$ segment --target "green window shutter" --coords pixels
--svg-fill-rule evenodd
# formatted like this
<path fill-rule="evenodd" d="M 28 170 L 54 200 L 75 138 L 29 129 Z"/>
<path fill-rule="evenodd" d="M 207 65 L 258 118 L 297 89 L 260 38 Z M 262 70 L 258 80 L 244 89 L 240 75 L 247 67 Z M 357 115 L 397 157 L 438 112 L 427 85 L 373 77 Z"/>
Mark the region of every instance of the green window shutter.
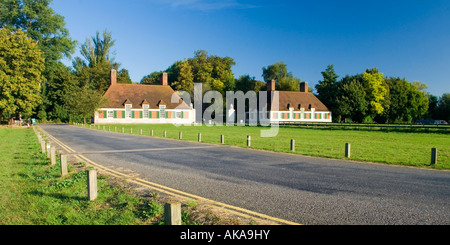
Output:
<path fill-rule="evenodd" d="M 114 114 L 113 118 L 115 118 L 116 120 L 117 116 L 117 112 L 118 111 L 114 110 Z"/>
<path fill-rule="evenodd" d="M 140 111 L 140 117 L 142 120 L 143 116 L 143 111 Z"/>
<path fill-rule="evenodd" d="M 123 110 L 122 113 L 122 118 L 125 118 L 125 110 Z"/>
<path fill-rule="evenodd" d="M 166 111 L 165 114 L 166 115 L 165 118 L 168 118 L 168 111 Z"/>
<path fill-rule="evenodd" d="M 182 111 L 181 114 L 181 118 L 185 119 L 184 118 L 184 111 Z"/>
<path fill-rule="evenodd" d="M 157 117 L 155 117 L 159 119 L 160 117 L 160 113 L 161 112 L 157 111 Z"/>
<path fill-rule="evenodd" d="M 103 112 L 103 118 L 107 118 L 107 111 L 105 109 Z"/>
<path fill-rule="evenodd" d="M 135 117 L 135 112 L 133 111 L 131 111 L 131 118 L 134 119 Z"/>

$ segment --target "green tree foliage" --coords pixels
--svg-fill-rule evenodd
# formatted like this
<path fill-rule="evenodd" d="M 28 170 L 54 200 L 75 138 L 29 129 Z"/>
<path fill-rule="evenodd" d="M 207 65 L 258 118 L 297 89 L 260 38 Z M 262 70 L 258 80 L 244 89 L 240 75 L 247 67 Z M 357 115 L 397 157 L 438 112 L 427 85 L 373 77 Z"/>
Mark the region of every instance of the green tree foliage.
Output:
<path fill-rule="evenodd" d="M 439 98 L 437 106 L 437 114 L 436 119 L 450 121 L 450 93 L 445 93 Z"/>
<path fill-rule="evenodd" d="M 68 106 L 71 117 L 82 119 L 83 122 L 86 123 L 86 119 L 90 119 L 93 115 L 95 111 L 99 109 L 103 104 L 107 102 L 102 93 L 95 89 L 93 89 L 88 86 L 84 86 L 80 87 L 77 87 L 73 90 L 70 93 L 67 97 L 67 101 L 66 102 Z"/>
<path fill-rule="evenodd" d="M 97 31 L 95 36 L 86 39 L 85 43 L 81 45 L 81 51 L 82 57 L 76 57 L 73 61 L 74 72 L 80 81 L 80 86 L 89 86 L 103 94 L 110 87 L 110 72 L 112 68 L 118 70 L 120 65 L 114 61 L 114 55 L 111 48 L 114 46 L 115 42 L 112 37 L 112 33 L 104 29 L 102 35 Z M 118 71 L 117 82 L 120 83 L 132 83 L 127 69 L 122 69 Z"/>
<path fill-rule="evenodd" d="M 65 22 L 63 17 L 55 13 L 51 7 L 51 0 L 4 0 L 0 2 L 0 24 L 2 28 L 13 30 L 20 27 L 26 34 L 37 42 L 37 46 L 42 52 L 45 62 L 44 69 L 42 73 L 46 81 L 41 84 L 41 95 L 43 102 L 37 109 L 39 110 L 38 114 L 46 119 L 47 115 L 53 115 L 53 111 L 57 105 L 62 103 L 62 101 L 54 101 L 47 97 L 47 91 L 51 91 L 46 87 L 55 87 L 61 85 L 54 84 L 62 81 L 58 78 L 62 63 L 59 61 L 64 57 L 71 57 L 77 42 L 71 39 L 68 31 L 65 27 Z"/>
<path fill-rule="evenodd" d="M 153 72 L 148 75 L 145 76 L 141 79 L 140 84 L 155 85 L 160 85 L 161 83 L 161 76 L 163 72 L 161 71 L 155 71 L 157 72 Z"/>
<path fill-rule="evenodd" d="M 338 109 L 337 106 L 337 96 L 335 96 L 336 93 L 338 89 L 338 80 L 339 76 L 335 73 L 334 66 L 335 65 L 330 64 L 325 71 L 321 72 L 322 76 L 323 76 L 323 80 L 319 81 L 315 88 L 318 94 L 318 98 L 332 111 L 336 111 Z"/>
<path fill-rule="evenodd" d="M 191 94 L 191 97 L 193 97 L 193 89 L 194 81 L 193 83 L 194 76 L 192 71 L 192 67 L 187 59 L 180 65 L 179 74 L 177 80 L 172 83 L 172 86 L 175 90 L 180 91 L 185 91 Z"/>
<path fill-rule="evenodd" d="M 14 114 L 20 114 L 23 116 L 31 116 L 32 112 L 37 105 L 41 102 L 41 98 L 39 94 L 39 86 L 44 80 L 42 73 L 44 69 L 44 59 L 42 54 L 35 41 L 28 37 L 25 32 L 19 29 L 15 31 L 4 28 L 0 30 L 0 119 L 8 119 Z"/>
<path fill-rule="evenodd" d="M 380 114 L 384 111 L 383 102 L 387 93 L 387 90 L 383 83 L 383 73 L 379 73 L 377 67 L 372 69 L 368 69 L 363 73 L 361 75 L 362 83 L 365 89 L 367 97 L 369 104 L 369 112 L 373 117 Z"/>
<path fill-rule="evenodd" d="M 404 79 L 390 77 L 386 78 L 375 68 L 371 69 L 367 69 L 364 73 L 350 76 L 350 74 L 339 80 L 332 65 L 329 65 L 326 70 L 322 72 L 323 80 L 316 85 L 317 96 L 333 113 L 334 121 L 341 122 L 347 121 L 358 122 L 398 123 L 403 122 L 410 122 L 422 118 L 427 112 L 429 101 L 425 90 L 427 85 L 419 82 L 410 83 Z"/>
<path fill-rule="evenodd" d="M 338 89 L 336 91 L 336 98 L 332 99 L 336 102 L 336 106 L 333 112 L 333 115 L 337 121 L 352 122 L 362 122 L 366 119 L 369 103 L 367 99 L 367 95 L 364 87 L 360 80 L 360 75 L 352 76 L 346 75 L 339 83 Z"/>
<path fill-rule="evenodd" d="M 216 90 L 223 94 L 229 90 L 234 90 L 235 86 L 235 79 L 231 68 L 236 64 L 233 59 L 229 57 L 222 57 L 214 55 L 209 55 L 207 51 L 203 50 L 199 50 L 194 53 L 194 57 L 189 58 L 182 61 L 177 61 L 164 71 L 154 72 L 142 78 L 140 84 L 160 84 L 160 74 L 163 72 L 167 72 L 169 85 L 176 90 L 183 90 L 189 92 L 193 90 L 194 83 L 202 83 L 204 92 L 211 90 Z"/>
<path fill-rule="evenodd" d="M 236 81 L 235 91 L 242 91 L 245 93 L 249 91 L 254 91 L 258 94 L 259 90 L 260 91 L 266 90 L 266 83 L 256 80 L 255 77 L 251 77 L 250 75 L 242 75 L 244 76 L 240 76 Z"/>
<path fill-rule="evenodd" d="M 40 105 L 38 119 L 44 121 L 47 119 L 58 121 L 67 122 L 69 121 L 69 115 L 67 102 L 67 98 L 71 92 L 78 86 L 78 81 L 76 77 L 72 74 L 71 70 L 62 63 L 58 63 L 58 65 L 54 67 L 57 69 L 51 73 L 55 76 L 47 85 L 44 89 L 45 98 L 44 102 Z"/>
<path fill-rule="evenodd" d="M 278 62 L 276 63 L 262 68 L 263 72 L 262 75 L 265 80 L 265 81 L 274 80 L 276 81 L 276 88 L 277 90 L 286 91 L 299 91 L 299 86 L 301 81 L 299 78 L 293 77 L 292 73 L 288 72 L 287 65 L 283 62 Z"/>
<path fill-rule="evenodd" d="M 4 28 L 12 29 L 21 28 L 30 37 L 37 41 L 39 47 L 43 52 L 46 62 L 52 62 L 60 60 L 64 56 L 70 57 L 74 50 L 76 42 L 71 39 L 68 31 L 65 27 L 65 22 L 63 17 L 55 13 L 51 7 L 50 9 L 51 0 L 2 0 L 0 4 L 0 25 Z"/>

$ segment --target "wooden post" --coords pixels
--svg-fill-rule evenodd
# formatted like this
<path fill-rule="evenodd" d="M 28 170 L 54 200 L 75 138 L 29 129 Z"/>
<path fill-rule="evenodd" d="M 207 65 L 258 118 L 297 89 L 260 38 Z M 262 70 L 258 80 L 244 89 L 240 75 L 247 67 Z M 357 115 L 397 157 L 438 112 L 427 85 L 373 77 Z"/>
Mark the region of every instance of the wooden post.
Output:
<path fill-rule="evenodd" d="M 50 152 L 51 158 L 50 156 L 51 160 L 51 166 L 55 165 L 56 163 L 56 151 L 55 147 L 51 147 Z"/>
<path fill-rule="evenodd" d="M 97 197 L 97 171 L 95 170 L 87 170 L 87 182 L 88 200 L 90 201 L 95 200 Z"/>
<path fill-rule="evenodd" d="M 61 173 L 61 177 L 66 177 L 64 176 L 68 175 L 67 160 L 67 155 L 65 155 L 61 154 L 60 157 Z"/>
<path fill-rule="evenodd" d="M 251 136 L 247 136 L 247 146 L 250 147 L 251 145 Z"/>
<path fill-rule="evenodd" d="M 144 134 L 143 133 L 142 127 L 140 130 L 140 135 Z"/>
<path fill-rule="evenodd" d="M 117 127 L 115 125 L 115 132 L 117 132 Z"/>
<path fill-rule="evenodd" d="M 293 139 L 291 139 L 290 148 L 293 153 L 295 150 L 295 140 Z"/>
<path fill-rule="evenodd" d="M 198 133 L 198 142 L 201 142 L 201 133 Z"/>
<path fill-rule="evenodd" d="M 154 132 L 152 128 L 151 131 L 151 136 L 154 136 Z"/>
<path fill-rule="evenodd" d="M 224 135 L 221 135 L 221 144 L 224 144 Z"/>
<path fill-rule="evenodd" d="M 130 134 L 133 134 L 133 128 L 130 128 Z"/>
<path fill-rule="evenodd" d="M 44 140 L 42 140 L 41 143 L 41 150 L 43 154 L 46 152 L 46 144 Z"/>
<path fill-rule="evenodd" d="M 164 207 L 164 215 L 165 225 L 181 225 L 181 204 L 179 203 L 166 203 Z"/>
<path fill-rule="evenodd" d="M 349 148 L 351 148 L 350 143 L 346 143 L 345 146 L 345 156 L 346 158 L 350 158 L 351 153 L 351 149 Z"/>
<path fill-rule="evenodd" d="M 437 148 L 432 148 L 431 151 L 431 165 L 437 164 Z"/>
<path fill-rule="evenodd" d="M 166 130 L 164 130 L 164 137 L 166 137 L 167 133 L 166 135 Z"/>
<path fill-rule="evenodd" d="M 179 138 L 181 141 L 182 137 L 182 132 L 180 130 L 179 134 Z"/>
<path fill-rule="evenodd" d="M 124 133 L 124 127 L 122 127 L 122 133 Z"/>
<path fill-rule="evenodd" d="M 52 157 L 50 155 L 50 150 L 51 146 L 50 143 L 47 142 L 46 145 L 47 158 L 48 158 Z"/>

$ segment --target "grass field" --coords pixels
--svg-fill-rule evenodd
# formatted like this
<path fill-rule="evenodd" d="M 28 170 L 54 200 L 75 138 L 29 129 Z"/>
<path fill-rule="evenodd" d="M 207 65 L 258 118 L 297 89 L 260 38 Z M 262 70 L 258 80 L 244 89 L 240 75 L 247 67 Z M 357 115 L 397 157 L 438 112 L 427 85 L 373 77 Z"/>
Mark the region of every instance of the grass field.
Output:
<path fill-rule="evenodd" d="M 45 154 L 40 153 L 40 146 L 33 129 L 22 129 L 0 128 L 0 225 L 130 225 L 163 224 L 163 198 L 155 193 L 146 197 L 138 195 L 121 183 L 106 176 L 98 175 L 98 198 L 93 201 L 87 201 L 86 173 L 84 163 L 78 163 L 70 166 L 69 176 L 61 178 L 59 163 L 49 166 L 50 161 Z M 225 224 L 240 223 L 234 219 L 227 220 L 216 216 L 211 212 L 199 212 L 195 202 L 183 204 L 182 211 L 182 218 L 183 224 L 206 224 L 226 222 Z M 191 214 L 195 212 L 197 216 Z"/>
<path fill-rule="evenodd" d="M 167 138 L 179 139 L 179 132 L 182 132 L 182 140 L 193 141 L 198 141 L 198 133 L 202 134 L 202 142 L 220 144 L 220 135 L 224 135 L 226 144 L 247 147 L 246 143 L 247 135 L 251 136 L 251 148 L 281 152 L 290 152 L 290 140 L 295 139 L 295 150 L 294 154 L 341 159 L 345 158 L 345 143 L 351 143 L 351 160 L 374 162 L 421 167 L 439 169 L 450 169 L 450 134 L 445 132 L 406 132 L 370 130 L 351 130 L 328 128 L 304 128 L 284 126 L 279 128 L 277 137 L 265 138 L 260 137 L 261 130 L 267 130 L 267 127 L 214 126 L 177 126 L 170 124 L 147 125 L 96 125 L 91 128 L 121 132 L 123 128 L 126 133 L 140 134 L 141 128 L 144 135 L 150 136 L 152 129 L 154 137 L 164 137 L 164 130 Z M 431 148 L 438 148 L 438 164 L 431 166 Z"/>

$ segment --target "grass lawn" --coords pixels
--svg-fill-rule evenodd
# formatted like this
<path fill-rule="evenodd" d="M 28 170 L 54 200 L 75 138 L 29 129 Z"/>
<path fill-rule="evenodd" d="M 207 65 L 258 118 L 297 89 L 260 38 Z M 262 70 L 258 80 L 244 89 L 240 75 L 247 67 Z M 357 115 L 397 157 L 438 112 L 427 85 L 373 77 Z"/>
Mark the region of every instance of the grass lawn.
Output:
<path fill-rule="evenodd" d="M 312 128 L 303 128 L 284 126 L 279 128 L 277 137 L 265 138 L 260 137 L 261 130 L 267 130 L 269 127 L 262 127 L 214 126 L 177 126 L 170 124 L 141 125 L 96 125 L 91 127 L 98 129 L 122 132 L 122 127 L 126 133 L 130 133 L 139 134 L 142 128 L 143 134 L 150 136 L 152 130 L 155 137 L 163 137 L 165 130 L 167 138 L 178 139 L 181 131 L 183 140 L 198 141 L 198 132 L 202 134 L 202 142 L 220 144 L 220 135 L 224 135 L 226 144 L 247 147 L 246 142 L 247 135 L 251 135 L 251 148 L 282 152 L 290 152 L 290 140 L 295 139 L 295 150 L 294 154 L 341 159 L 345 158 L 345 143 L 351 143 L 351 160 L 385 163 L 439 169 L 450 169 L 450 134 L 442 132 L 405 132 L 370 130 L 360 130 Z M 438 164 L 430 166 L 431 158 L 431 148 L 438 148 Z"/>
<path fill-rule="evenodd" d="M 98 175 L 98 198 L 93 201 L 87 201 L 86 170 L 83 163 L 77 163 L 69 166 L 69 176 L 62 178 L 60 174 L 59 159 L 56 165 L 50 166 L 50 160 L 40 152 L 40 147 L 37 137 L 32 129 L 22 129 L 0 128 L 0 225 L 128 225 L 163 224 L 163 198 L 154 193 L 148 197 L 137 195 L 128 188 L 104 175 Z M 224 221 L 212 214 L 202 214 L 206 219 L 200 220 L 190 214 L 196 209 L 196 204 L 183 204 L 182 212 L 183 224 L 203 224 L 209 219 L 219 223 Z"/>

